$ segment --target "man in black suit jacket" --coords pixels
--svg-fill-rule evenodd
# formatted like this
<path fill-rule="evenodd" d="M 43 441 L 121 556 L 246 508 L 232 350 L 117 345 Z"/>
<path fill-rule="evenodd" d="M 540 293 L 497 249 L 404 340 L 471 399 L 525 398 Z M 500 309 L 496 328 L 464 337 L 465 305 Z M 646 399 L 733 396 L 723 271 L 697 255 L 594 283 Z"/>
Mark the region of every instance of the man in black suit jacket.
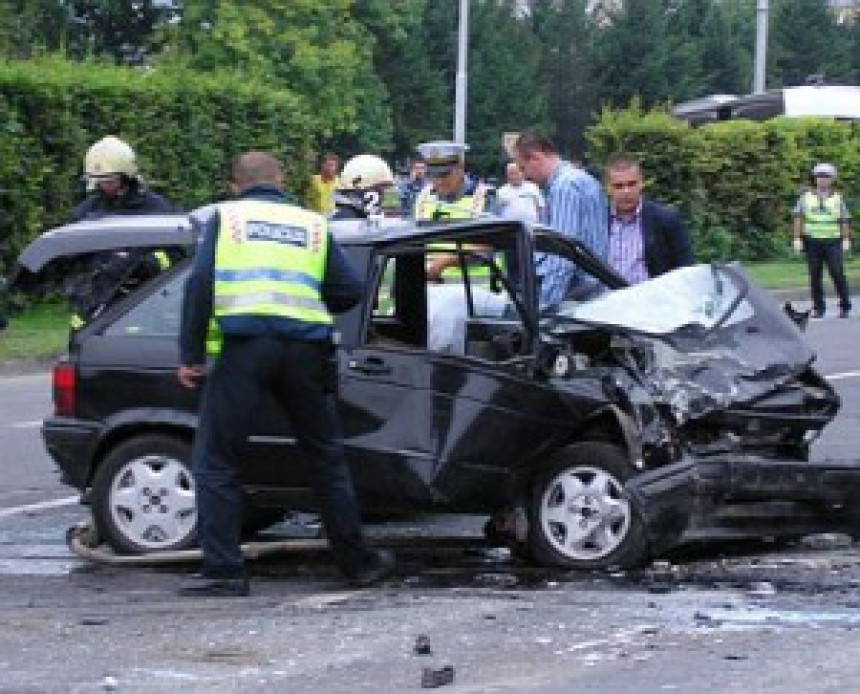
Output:
<path fill-rule="evenodd" d="M 691 241 L 677 211 L 642 196 L 642 174 L 639 162 L 629 156 L 615 155 L 607 162 L 605 183 L 610 200 L 608 263 L 632 284 L 655 277 L 680 267 L 693 265 L 694 259 Z"/>

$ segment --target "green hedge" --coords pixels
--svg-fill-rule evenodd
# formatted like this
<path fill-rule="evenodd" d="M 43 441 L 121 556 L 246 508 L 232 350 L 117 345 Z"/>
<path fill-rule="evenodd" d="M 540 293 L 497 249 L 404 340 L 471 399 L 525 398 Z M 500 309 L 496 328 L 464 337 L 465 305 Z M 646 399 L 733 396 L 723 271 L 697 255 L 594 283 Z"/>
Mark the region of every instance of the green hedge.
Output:
<path fill-rule="evenodd" d="M 809 173 L 815 161 L 832 161 L 839 170 L 838 184 L 856 220 L 860 220 L 860 124 L 817 118 L 792 119 L 780 118 L 762 122 L 736 120 L 693 128 L 661 111 L 642 112 L 635 103 L 628 110 L 604 110 L 598 122 L 587 131 L 592 159 L 600 167 L 613 152 L 625 152 L 641 159 L 649 196 L 678 206 L 694 236 L 697 259 L 764 259 L 790 254 L 791 210 L 804 185 L 810 184 Z"/>
<path fill-rule="evenodd" d="M 64 222 L 70 209 L 82 199 L 82 158 L 90 143 L 110 133 L 126 139 L 138 152 L 140 168 L 150 187 L 186 209 L 224 197 L 230 160 L 235 154 L 248 149 L 270 150 L 286 164 L 290 186 L 300 191 L 313 167 L 311 148 L 324 128 L 303 98 L 284 89 L 252 83 L 232 75 L 204 76 L 186 71 L 137 70 L 51 58 L 37 61 L 0 63 L 0 274 L 29 240 L 45 229 Z"/>

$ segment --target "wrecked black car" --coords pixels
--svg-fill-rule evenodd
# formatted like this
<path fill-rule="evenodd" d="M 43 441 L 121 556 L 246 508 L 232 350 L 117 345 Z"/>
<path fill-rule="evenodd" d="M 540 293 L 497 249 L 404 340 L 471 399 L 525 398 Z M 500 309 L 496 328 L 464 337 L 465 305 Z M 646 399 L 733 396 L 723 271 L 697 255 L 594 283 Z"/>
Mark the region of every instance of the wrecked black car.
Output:
<path fill-rule="evenodd" d="M 490 540 L 510 543 L 541 564 L 581 569 L 636 565 L 678 543 L 685 531 L 703 526 L 725 509 L 778 501 L 804 505 L 824 519 L 849 523 L 859 470 L 856 465 L 809 461 L 809 445 L 838 411 L 839 398 L 812 366 L 814 356 L 795 324 L 736 266 L 704 265 L 685 268 L 632 288 L 583 247 L 544 228 L 490 219 L 423 227 L 401 221 L 333 223 L 335 234 L 368 285 L 364 303 L 338 320 L 339 412 L 361 505 L 370 512 L 441 511 L 487 515 Z M 143 223 L 129 217 L 61 227 L 38 238 L 22 253 L 12 285 L 28 286 L 47 269 L 86 253 L 179 247 L 189 256 L 131 290 L 121 286 L 100 290 L 88 322 L 71 336 L 69 354 L 54 367 L 54 413 L 44 421 L 43 437 L 67 484 L 81 490 L 102 538 L 118 552 L 137 553 L 188 547 L 195 541 L 194 483 L 188 465 L 198 394 L 182 388 L 176 378 L 181 297 L 194 245 L 193 232 L 185 217 L 150 217 Z M 273 401 L 262 408 L 242 466 L 247 525 L 261 527 L 290 510 L 313 509 L 309 483 L 290 429 Z M 534 254 L 556 254 L 581 269 L 600 290 L 587 300 L 567 302 L 548 314 L 539 312 Z M 439 283 L 427 280 L 427 262 L 440 253 L 456 256 L 458 263 Z"/>

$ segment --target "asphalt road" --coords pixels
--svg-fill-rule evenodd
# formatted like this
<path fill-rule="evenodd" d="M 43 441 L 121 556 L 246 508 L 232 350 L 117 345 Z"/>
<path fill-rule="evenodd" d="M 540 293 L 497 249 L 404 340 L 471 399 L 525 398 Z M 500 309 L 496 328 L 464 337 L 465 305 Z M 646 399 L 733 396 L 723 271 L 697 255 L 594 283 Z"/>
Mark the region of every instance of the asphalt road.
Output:
<path fill-rule="evenodd" d="M 38 374 L 0 380 L 0 586 L 0 691 L 186 691 L 395 692 L 418 690 L 423 667 L 454 666 L 453 692 L 697 692 L 713 689 L 724 692 L 851 691 L 857 688 L 860 616 L 860 551 L 848 538 L 826 536 L 787 546 L 764 543 L 693 546 L 644 571 L 594 576 L 537 570 L 518 565 L 504 552 L 459 548 L 403 551 L 397 576 L 378 589 L 345 591 L 323 558 L 308 553 L 255 564 L 251 599 L 183 601 L 173 596 L 181 568 L 157 570 L 90 566 L 70 556 L 63 541 L 65 529 L 84 515 L 61 484 L 40 442 L 36 423 L 49 408 L 48 377 Z M 810 324 L 809 337 L 820 353 L 820 370 L 830 377 L 844 399 L 843 411 L 814 448 L 814 456 L 843 457 L 858 455 L 856 434 L 860 409 L 860 319 L 828 319 Z M 430 638 L 432 655 L 414 655 L 412 645 L 419 634 Z M 462 529 L 474 521 L 444 518 L 441 524 Z"/>

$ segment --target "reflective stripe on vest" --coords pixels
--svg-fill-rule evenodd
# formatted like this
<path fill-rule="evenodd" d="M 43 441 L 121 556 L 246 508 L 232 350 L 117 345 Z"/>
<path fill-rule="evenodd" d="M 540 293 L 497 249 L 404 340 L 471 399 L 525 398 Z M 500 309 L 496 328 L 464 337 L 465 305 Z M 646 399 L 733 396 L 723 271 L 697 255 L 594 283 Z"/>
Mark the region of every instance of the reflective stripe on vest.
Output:
<path fill-rule="evenodd" d="M 223 339 L 217 320 L 211 318 L 207 327 L 206 342 L 205 341 L 206 354 L 211 357 L 215 357 L 220 353 Z"/>
<path fill-rule="evenodd" d="M 324 276 L 328 242 L 328 233 L 325 219 L 320 215 L 288 204 L 247 200 L 218 205 L 221 221 L 215 259 L 213 301 L 214 315 L 218 318 L 235 315 L 256 315 L 285 317 L 306 323 L 331 325 L 332 319 L 321 298 L 321 288 Z"/>
<path fill-rule="evenodd" d="M 837 193 L 832 194 L 822 202 L 819 196 L 813 192 L 806 192 L 803 197 L 802 204 L 805 236 L 815 239 L 837 238 L 840 236 L 839 223 L 841 217 L 842 205 L 841 196 Z"/>

